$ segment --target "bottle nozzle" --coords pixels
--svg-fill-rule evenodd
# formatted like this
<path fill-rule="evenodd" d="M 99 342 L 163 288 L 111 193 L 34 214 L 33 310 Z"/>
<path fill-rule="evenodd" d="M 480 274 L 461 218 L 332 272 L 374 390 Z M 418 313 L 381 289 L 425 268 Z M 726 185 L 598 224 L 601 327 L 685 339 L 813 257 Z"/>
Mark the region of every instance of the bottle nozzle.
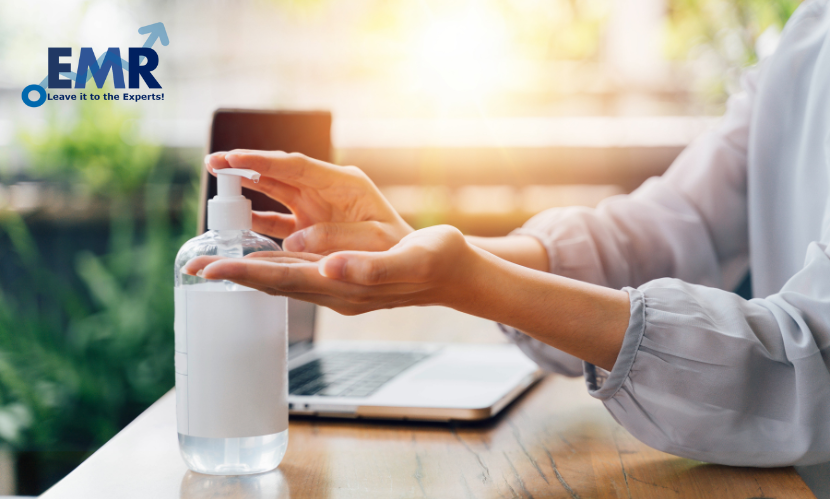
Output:
<path fill-rule="evenodd" d="M 241 178 L 248 178 L 255 183 L 259 181 L 261 174 L 253 170 L 230 168 L 214 170 L 217 178 L 217 195 L 208 202 L 208 228 L 212 230 L 246 230 L 251 228 L 251 202 L 242 195 Z"/>
<path fill-rule="evenodd" d="M 217 196 L 223 197 L 226 196 L 241 196 L 241 178 L 247 178 L 251 180 L 255 183 L 259 181 L 261 174 L 255 171 L 245 169 L 226 168 L 213 171 L 217 177 Z"/>

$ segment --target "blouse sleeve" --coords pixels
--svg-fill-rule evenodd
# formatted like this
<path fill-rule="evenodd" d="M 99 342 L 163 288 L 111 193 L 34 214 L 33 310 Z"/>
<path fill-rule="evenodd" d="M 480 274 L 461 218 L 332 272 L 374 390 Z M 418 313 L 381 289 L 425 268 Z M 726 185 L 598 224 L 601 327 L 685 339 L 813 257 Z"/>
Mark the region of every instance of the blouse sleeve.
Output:
<path fill-rule="evenodd" d="M 719 464 L 765 467 L 814 464 L 830 460 L 830 369 L 830 257 L 827 246 L 816 241 L 809 246 L 804 267 L 777 293 L 762 299 L 745 300 L 733 293 L 668 278 L 647 283 L 638 289 L 626 288 L 631 298 L 631 320 L 619 355 L 610 373 L 586 363 L 585 375 L 590 393 L 601 400 L 618 422 L 644 443 L 671 454 Z"/>

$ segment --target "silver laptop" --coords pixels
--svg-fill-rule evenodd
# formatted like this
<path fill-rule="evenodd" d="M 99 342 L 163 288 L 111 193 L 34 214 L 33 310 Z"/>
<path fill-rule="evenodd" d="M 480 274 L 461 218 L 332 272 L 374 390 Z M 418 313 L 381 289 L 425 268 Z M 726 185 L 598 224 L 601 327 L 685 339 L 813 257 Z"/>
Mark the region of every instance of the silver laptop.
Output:
<path fill-rule="evenodd" d="M 483 345 L 463 344 L 344 342 L 317 344 L 314 340 L 316 306 L 289 298 L 289 414 L 328 417 L 433 420 L 479 420 L 492 417 L 541 377 L 542 371 L 512 344 Z M 329 160 L 331 115 L 323 112 L 310 113 L 220 110 L 214 114 L 211 132 L 210 152 L 237 148 L 298 151 L 325 161 Z M 201 194 L 200 228 L 204 231 L 207 200 L 215 194 L 215 179 L 203 171 Z M 284 206 L 256 192 L 246 190 L 255 210 L 287 211 Z M 390 336 L 395 333 L 390 323 Z"/>

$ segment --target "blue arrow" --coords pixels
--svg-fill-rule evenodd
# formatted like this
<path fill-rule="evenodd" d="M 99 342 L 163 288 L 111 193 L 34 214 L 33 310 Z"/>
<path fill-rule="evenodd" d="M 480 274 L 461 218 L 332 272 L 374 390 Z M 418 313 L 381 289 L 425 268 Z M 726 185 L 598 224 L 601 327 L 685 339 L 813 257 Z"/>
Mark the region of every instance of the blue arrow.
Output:
<path fill-rule="evenodd" d="M 166 46 L 170 43 L 163 23 L 159 22 L 139 28 L 138 33 L 141 34 L 149 34 L 147 40 L 143 46 L 145 48 L 152 48 L 156 40 L 160 39 L 162 45 Z M 142 55 L 139 60 L 139 64 L 141 64 L 145 58 Z"/>
<path fill-rule="evenodd" d="M 160 39 L 163 46 L 166 46 L 170 43 L 163 23 L 160 22 L 142 27 L 138 30 L 139 34 L 149 34 L 148 38 L 143 47 L 147 48 L 151 48 L 157 39 Z M 72 72 L 62 72 L 61 75 L 75 82 L 78 74 Z M 121 65 L 124 70 L 129 70 L 129 62 L 121 58 Z M 39 85 L 45 89 L 48 84 L 48 74 Z M 97 62 L 100 67 L 108 52 L 106 52 L 98 58 Z M 88 71 L 86 81 L 89 81 L 93 76 L 92 71 Z M 140 58 L 139 64 L 143 63 L 144 57 Z"/>

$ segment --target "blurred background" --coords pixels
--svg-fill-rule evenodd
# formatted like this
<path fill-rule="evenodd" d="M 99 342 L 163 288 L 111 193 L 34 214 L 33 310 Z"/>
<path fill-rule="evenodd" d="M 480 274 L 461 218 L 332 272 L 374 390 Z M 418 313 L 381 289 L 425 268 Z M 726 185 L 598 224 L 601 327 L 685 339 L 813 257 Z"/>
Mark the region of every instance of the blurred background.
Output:
<path fill-rule="evenodd" d="M 414 227 L 450 222 L 471 235 L 504 235 L 544 208 L 572 205 L 593 206 L 608 196 L 632 191 L 646 178 L 663 172 L 682 148 L 718 119 L 729 93 L 738 90 L 740 72 L 774 51 L 782 27 L 798 4 L 796 0 L 214 0 L 204 1 L 0 0 L 0 493 L 38 494 L 53 484 L 173 386 L 173 336 L 172 261 L 179 246 L 195 234 L 199 169 L 205 149 L 211 114 L 218 107 L 332 111 L 335 161 L 362 167 Z M 141 46 L 146 39 L 136 29 L 160 21 L 166 25 L 170 46 L 156 44 L 161 66 L 154 72 L 166 96 L 162 102 L 50 102 L 37 109 L 23 105 L 21 89 L 45 78 L 47 47 L 73 47 L 73 70 L 81 47 L 92 47 L 98 56 L 109 47 Z"/>

